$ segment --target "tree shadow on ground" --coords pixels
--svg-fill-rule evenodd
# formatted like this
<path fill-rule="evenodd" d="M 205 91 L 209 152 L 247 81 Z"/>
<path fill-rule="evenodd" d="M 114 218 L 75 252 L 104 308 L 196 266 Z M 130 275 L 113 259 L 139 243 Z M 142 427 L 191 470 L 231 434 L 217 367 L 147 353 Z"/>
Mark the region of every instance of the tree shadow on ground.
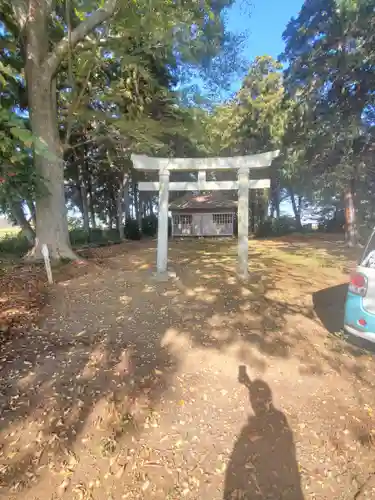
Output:
<path fill-rule="evenodd" d="M 292 431 L 284 414 L 273 406 L 271 389 L 265 381 L 258 379 L 251 381 L 246 372 L 246 368 L 242 365 L 239 369 L 239 382 L 247 388 L 251 405 L 254 415 L 249 417 L 247 422 L 235 444 L 226 473 L 223 500 L 261 500 L 265 499 L 274 500 L 304 500 L 296 455 L 296 451 Z"/>
<path fill-rule="evenodd" d="M 250 245 L 249 255 L 250 273 L 249 280 L 245 285 L 236 279 L 236 252 L 226 244 L 205 242 L 199 251 L 195 245 L 196 257 L 192 252 L 192 247 L 188 245 L 178 249 L 171 248 L 171 260 L 180 278 L 178 282 L 180 297 L 172 297 L 170 311 L 181 317 L 179 329 L 174 332 L 174 340 L 178 338 L 187 347 L 191 345 L 236 353 L 238 360 L 251 366 L 258 367 L 261 373 L 267 369 L 267 358 L 297 359 L 300 363 L 300 374 L 324 375 L 328 367 L 344 377 L 354 375 L 358 382 L 368 387 L 373 387 L 364 351 L 350 346 L 337 336 L 332 335 L 327 338 L 323 326 L 328 327 L 328 331 L 337 332 L 336 325 L 343 318 L 344 288 L 337 288 L 333 293 L 315 294 L 311 304 L 311 288 L 317 285 L 313 279 L 306 279 L 312 272 L 306 259 L 296 269 L 279 255 L 257 250 L 257 246 Z M 318 284 L 325 280 L 324 274 L 318 273 Z"/>
<path fill-rule="evenodd" d="M 82 437 L 89 420 L 96 432 L 96 446 L 99 451 L 98 457 L 117 451 L 120 439 L 136 434 L 159 401 L 176 369 L 176 360 L 159 341 L 170 324 L 166 313 L 167 299 L 159 302 L 159 312 L 148 299 L 147 279 L 131 280 L 131 276 L 114 274 L 104 270 L 100 276 L 87 276 L 73 281 L 74 287 L 61 288 L 55 300 L 56 304 L 40 330 L 35 329 L 0 346 L 0 429 L 0 454 L 3 464 L 0 468 L 0 490 L 8 488 L 17 491 L 32 486 L 43 472 L 50 470 L 59 475 L 66 473 L 66 459 L 78 437 Z"/>
<path fill-rule="evenodd" d="M 0 414 L 1 418 L 0 454 L 9 455 L 1 472 L 2 486 L 20 489 L 37 481 L 40 469 L 53 467 L 58 471 L 62 463 L 50 464 L 58 457 L 64 457 L 66 449 L 72 449 L 78 437 L 84 436 L 89 420 L 99 432 L 97 447 L 103 452 L 115 449 L 120 439 L 138 432 L 151 409 L 157 405 L 178 368 L 181 351 L 190 346 L 223 350 L 235 346 L 239 360 L 265 370 L 265 361 L 258 355 L 288 358 L 293 340 L 282 337 L 283 315 L 302 312 L 295 306 L 262 299 L 263 291 L 274 285 L 269 274 L 274 264 L 270 258 L 257 263 L 257 271 L 262 273 L 251 287 L 239 285 L 234 269 L 235 252 L 228 252 L 227 242 L 223 248 L 216 242 L 203 246 L 203 253 L 196 252 L 197 244 L 174 248 L 174 259 L 181 278 L 176 282 L 161 284 L 152 280 L 149 265 L 155 256 L 152 249 L 146 247 L 123 258 L 110 260 L 106 269 L 59 286 L 54 302 L 41 329 L 1 346 Z M 254 264 L 258 257 L 255 251 L 250 257 Z"/>
<path fill-rule="evenodd" d="M 275 279 L 270 272 L 278 263 L 273 259 L 264 257 L 259 262 L 259 255 L 255 252 L 249 252 L 249 258 L 252 263 L 257 262 L 256 271 L 251 272 L 250 283 L 240 284 L 235 271 L 236 255 L 228 255 L 223 258 L 222 254 L 216 246 L 216 252 L 206 244 L 205 254 L 193 258 L 183 251 L 179 251 L 179 259 L 174 259 L 174 266 L 180 278 L 177 283 L 180 299 L 171 301 L 171 310 L 183 320 L 179 330 L 180 335 L 185 334 L 194 345 L 221 350 L 242 342 L 254 347 L 261 354 L 284 358 L 289 357 L 292 339 L 282 336 L 286 315 L 300 314 L 309 315 L 302 307 L 285 302 L 266 298 L 266 294 L 269 289 L 275 288 Z M 257 362 L 256 358 L 251 357 L 247 362 Z M 187 269 L 187 263 L 190 268 L 190 273 Z"/>
<path fill-rule="evenodd" d="M 109 261 L 102 271 L 75 280 L 60 287 L 42 328 L 0 347 L 0 456 L 7 457 L 0 473 L 4 488 L 28 486 L 39 479 L 39 470 L 48 471 L 53 457 L 64 456 L 66 449 L 72 449 L 78 438 L 86 440 L 87 425 L 96 430 L 97 449 L 95 460 L 100 461 L 100 454 L 116 450 L 118 441 L 138 434 L 151 409 L 157 407 L 179 368 L 179 363 L 191 348 L 230 352 L 237 360 L 264 372 L 270 357 L 287 359 L 293 356 L 304 363 L 313 359 L 316 371 L 326 360 L 335 369 L 353 373 L 354 368 L 332 358 L 336 353 L 318 350 L 308 330 L 318 325 L 313 309 L 304 302 L 294 301 L 288 291 L 278 284 L 280 262 L 255 250 L 250 251 L 250 283 L 240 283 L 235 276 L 236 251 L 232 244 L 216 242 L 171 244 L 172 268 L 176 268 L 179 280 L 158 284 L 151 276 L 150 267 L 154 260 L 154 249 L 145 246 Z M 304 299 L 309 296 L 303 279 L 298 282 L 298 292 Z M 305 328 L 289 328 L 290 320 L 306 321 Z M 276 290 L 279 296 L 267 296 Z M 63 463 L 55 465 L 57 472 Z"/>

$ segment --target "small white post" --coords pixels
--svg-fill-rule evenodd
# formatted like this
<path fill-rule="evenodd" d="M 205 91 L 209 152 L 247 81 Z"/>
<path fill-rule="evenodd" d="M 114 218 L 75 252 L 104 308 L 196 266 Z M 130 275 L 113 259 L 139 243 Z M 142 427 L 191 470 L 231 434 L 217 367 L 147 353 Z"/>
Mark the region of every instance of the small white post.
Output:
<path fill-rule="evenodd" d="M 241 167 L 238 172 L 239 187 L 238 192 L 238 273 L 240 278 L 244 280 L 248 279 L 248 236 L 249 214 L 249 169 L 245 167 Z"/>
<path fill-rule="evenodd" d="M 159 200 L 158 223 L 157 261 L 157 272 L 159 276 L 163 276 L 167 272 L 168 252 L 168 212 L 169 190 L 169 171 L 164 170 L 159 172 Z"/>
<path fill-rule="evenodd" d="M 41 250 L 42 256 L 43 254 L 44 262 L 45 266 L 47 275 L 48 282 L 49 284 L 53 284 L 53 279 L 51 265 L 50 261 L 49 254 L 48 246 L 45 244 L 43 244 Z"/>

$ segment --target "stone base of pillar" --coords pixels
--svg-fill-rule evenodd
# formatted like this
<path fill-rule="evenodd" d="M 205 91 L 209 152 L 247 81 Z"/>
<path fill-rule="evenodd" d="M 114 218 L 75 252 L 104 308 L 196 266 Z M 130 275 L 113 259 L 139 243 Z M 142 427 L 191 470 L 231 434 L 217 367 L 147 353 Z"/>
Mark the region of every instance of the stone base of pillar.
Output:
<path fill-rule="evenodd" d="M 155 281 L 161 282 L 165 282 L 170 281 L 177 280 L 178 278 L 175 272 L 171 271 L 167 271 L 165 272 L 154 272 L 152 276 Z"/>
<path fill-rule="evenodd" d="M 247 272 L 244 273 L 243 270 L 239 269 L 237 269 L 237 277 L 242 283 L 248 282 L 249 277 L 249 273 Z"/>

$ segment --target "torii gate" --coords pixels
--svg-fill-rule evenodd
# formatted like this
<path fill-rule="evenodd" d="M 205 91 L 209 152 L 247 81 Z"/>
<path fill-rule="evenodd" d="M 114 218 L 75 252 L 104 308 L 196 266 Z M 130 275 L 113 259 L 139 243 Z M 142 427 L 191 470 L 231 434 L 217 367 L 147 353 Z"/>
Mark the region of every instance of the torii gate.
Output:
<path fill-rule="evenodd" d="M 238 274 L 241 279 L 248 279 L 248 229 L 249 219 L 248 215 L 249 189 L 270 188 L 270 179 L 253 180 L 249 179 L 249 170 L 263 168 L 270 166 L 273 159 L 279 155 L 279 151 L 273 151 L 254 155 L 217 158 L 158 158 L 132 154 L 131 159 L 136 170 L 151 171 L 159 170 L 159 182 L 139 182 L 138 187 L 139 191 L 159 191 L 158 229 L 157 246 L 157 275 L 161 278 L 167 277 L 168 251 L 168 217 L 169 191 L 197 191 L 238 190 Z M 238 181 L 206 181 L 206 170 L 234 170 L 238 170 Z M 169 182 L 170 171 L 198 171 L 198 182 Z"/>

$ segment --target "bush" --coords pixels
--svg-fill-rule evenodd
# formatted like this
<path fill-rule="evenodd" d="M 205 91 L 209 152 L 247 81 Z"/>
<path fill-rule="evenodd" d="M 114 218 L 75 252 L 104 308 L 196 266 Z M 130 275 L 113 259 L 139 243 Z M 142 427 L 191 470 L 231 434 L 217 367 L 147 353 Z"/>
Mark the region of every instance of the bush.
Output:
<path fill-rule="evenodd" d="M 99 228 L 93 228 L 92 230 L 91 228 L 88 235 L 90 243 L 91 242 L 102 242 L 107 240 L 107 231 Z"/>
<path fill-rule="evenodd" d="M 273 234 L 273 221 L 271 220 L 266 220 L 261 222 L 258 226 L 254 235 L 258 238 L 263 238 L 274 235 Z"/>
<path fill-rule="evenodd" d="M 116 242 L 119 242 L 119 235 L 117 229 L 102 229 L 98 228 L 92 229 L 89 232 L 85 231 L 81 228 L 71 229 L 69 233 L 70 235 L 70 240 L 73 247 L 91 244 L 108 244 Z"/>
<path fill-rule="evenodd" d="M 29 249 L 31 248 L 31 244 L 23 234 L 20 232 L 17 234 L 6 234 L 0 237 L 0 255 L 4 256 L 7 255 L 12 255 L 16 257 L 21 257 L 26 254 Z"/>
<path fill-rule="evenodd" d="M 345 231 L 345 218 L 343 217 L 335 217 L 333 218 L 321 221 L 319 224 L 318 230 L 322 232 L 333 233 L 344 233 Z"/>
<path fill-rule="evenodd" d="M 157 236 L 158 226 L 158 220 L 157 216 L 153 215 L 152 216 L 148 216 L 142 219 L 142 235 L 153 237 Z M 172 235 L 172 220 L 169 216 L 168 221 L 168 237 L 170 238 Z"/>
<path fill-rule="evenodd" d="M 255 234 L 257 238 L 264 238 L 274 236 L 281 236 L 289 234 L 296 232 L 301 232 L 301 229 L 297 229 L 296 224 L 294 219 L 287 217 L 281 217 L 278 219 L 270 219 L 266 220 L 259 224 Z"/>
<path fill-rule="evenodd" d="M 90 233 L 83 230 L 84 229 L 78 228 L 76 228 L 69 231 L 70 241 L 73 247 L 74 246 L 78 246 L 88 244 L 90 240 Z"/>
<path fill-rule="evenodd" d="M 146 236 L 153 237 L 157 234 L 158 218 L 154 215 L 150 215 L 152 216 L 147 216 L 142 219 L 142 234 Z"/>
<path fill-rule="evenodd" d="M 69 233 L 71 245 L 75 248 L 92 244 L 94 245 L 103 245 L 116 243 L 120 242 L 119 234 L 117 229 L 102 229 L 100 228 L 92 229 L 88 232 L 82 228 L 76 227 L 70 229 Z M 0 234 L 0 255 L 5 256 L 9 256 L 20 257 L 24 256 L 31 247 L 30 243 L 20 230 L 18 234 L 10 233 Z M 124 235 L 126 239 L 133 240 L 141 240 L 141 233 L 137 221 L 130 218 L 126 222 L 124 228 Z M 142 224 L 143 233 L 147 236 L 155 236 L 157 232 L 157 217 L 151 216 L 143 219 Z M 169 220 L 168 230 L 171 235 L 171 225 Z"/>
<path fill-rule="evenodd" d="M 120 240 L 119 233 L 117 229 L 115 228 L 109 229 L 105 229 L 95 228 L 97 229 L 92 229 L 90 232 L 90 242 L 95 243 L 101 244 L 108 243 L 108 244 L 121 241 Z"/>
<path fill-rule="evenodd" d="M 118 232 L 117 228 L 113 228 L 111 229 L 107 229 L 103 230 L 101 236 L 98 236 L 98 241 L 104 241 L 109 242 L 107 243 L 119 242 L 120 240 L 119 232 Z M 99 238 L 101 238 L 101 240 L 99 240 Z"/>
<path fill-rule="evenodd" d="M 127 219 L 125 224 L 124 231 L 125 238 L 131 240 L 140 240 L 141 238 L 141 234 L 139 228 L 138 222 L 134 219 L 131 218 Z"/>

